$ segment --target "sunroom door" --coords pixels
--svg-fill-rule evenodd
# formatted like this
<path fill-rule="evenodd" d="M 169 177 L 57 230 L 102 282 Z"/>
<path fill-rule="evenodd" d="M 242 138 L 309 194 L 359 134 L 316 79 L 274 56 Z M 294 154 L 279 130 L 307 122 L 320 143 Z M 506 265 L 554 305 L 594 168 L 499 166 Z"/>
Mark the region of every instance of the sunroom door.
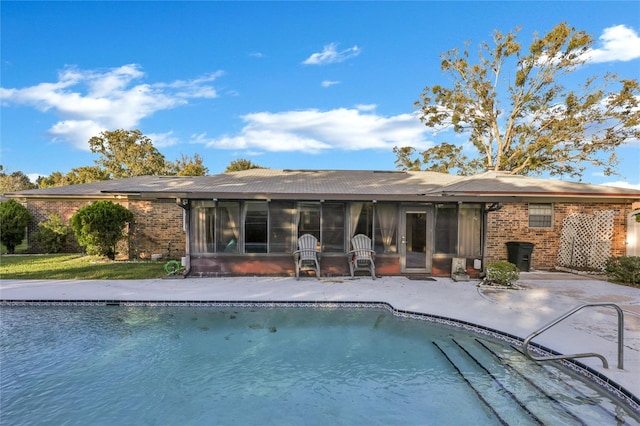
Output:
<path fill-rule="evenodd" d="M 431 273 L 432 269 L 432 236 L 433 208 L 430 206 L 420 206 L 418 207 L 403 207 L 401 211 L 400 236 L 400 264 L 402 273 Z"/>

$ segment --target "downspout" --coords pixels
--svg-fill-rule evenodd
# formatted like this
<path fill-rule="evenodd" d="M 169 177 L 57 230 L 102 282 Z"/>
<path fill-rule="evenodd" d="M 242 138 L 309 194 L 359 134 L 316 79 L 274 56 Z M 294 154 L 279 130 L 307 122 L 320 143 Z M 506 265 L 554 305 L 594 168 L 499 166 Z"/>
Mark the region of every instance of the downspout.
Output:
<path fill-rule="evenodd" d="M 486 259 L 487 244 L 488 224 L 488 213 L 500 210 L 503 206 L 503 204 L 498 202 L 494 202 L 487 207 L 485 202 L 485 207 L 483 210 L 483 224 L 482 247 L 482 268 L 480 273 L 480 277 L 484 277 L 486 275 L 485 271 Z"/>
<path fill-rule="evenodd" d="M 185 198 L 176 198 L 176 204 L 183 209 L 184 219 L 183 227 L 186 234 L 185 239 L 185 245 L 186 243 L 184 262 L 182 262 L 185 269 L 183 273 L 185 277 L 189 275 L 191 267 L 190 262 L 191 258 L 190 253 L 190 215 L 190 209 L 189 200 Z"/>

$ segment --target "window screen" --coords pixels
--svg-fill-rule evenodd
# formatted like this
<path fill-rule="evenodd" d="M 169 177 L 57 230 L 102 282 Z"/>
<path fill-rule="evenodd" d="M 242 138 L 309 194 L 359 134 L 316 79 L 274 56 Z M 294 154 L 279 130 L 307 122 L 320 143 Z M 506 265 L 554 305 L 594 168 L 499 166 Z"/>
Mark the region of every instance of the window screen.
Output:
<path fill-rule="evenodd" d="M 551 203 L 543 203 L 535 204 L 531 203 L 533 204 L 529 204 L 529 227 L 534 228 L 547 228 L 552 227 L 552 219 L 553 207 Z"/>
<path fill-rule="evenodd" d="M 482 216 L 482 209 L 481 205 L 473 204 L 461 204 L 459 210 L 459 246 L 458 255 L 473 257 L 477 257 L 481 255 Z"/>
<path fill-rule="evenodd" d="M 215 248 L 214 241 L 215 207 L 214 201 L 201 200 L 203 201 L 193 201 L 190 212 L 191 216 L 191 233 L 192 237 L 191 242 L 191 250 L 195 253 L 213 253 Z"/>
<path fill-rule="evenodd" d="M 457 251 L 458 227 L 458 204 L 439 204 L 436 208 L 436 223 L 434 232 L 435 234 L 435 253 L 450 254 L 455 254 Z"/>
<path fill-rule="evenodd" d="M 241 218 L 240 215 L 240 203 L 232 201 L 218 202 L 218 219 L 216 223 L 217 227 L 216 237 L 217 253 L 239 253 L 239 248 L 238 243 L 239 239 Z"/>
<path fill-rule="evenodd" d="M 298 214 L 298 237 L 299 237 L 305 234 L 310 234 L 314 236 L 320 241 L 320 203 L 300 203 Z"/>
<path fill-rule="evenodd" d="M 344 203 L 324 203 L 322 206 L 322 251 L 327 252 L 335 252 L 344 253 L 345 213 L 345 207 Z"/>
<path fill-rule="evenodd" d="M 244 228 L 245 228 L 244 239 L 245 253 L 267 253 L 267 241 L 268 206 L 266 202 L 262 202 L 256 203 L 252 202 L 250 203 L 246 203 L 246 210 Z"/>
<path fill-rule="evenodd" d="M 281 201 L 275 201 L 270 203 L 270 236 L 269 245 L 271 253 L 290 253 L 295 250 L 294 245 L 295 206 L 293 202 Z"/>

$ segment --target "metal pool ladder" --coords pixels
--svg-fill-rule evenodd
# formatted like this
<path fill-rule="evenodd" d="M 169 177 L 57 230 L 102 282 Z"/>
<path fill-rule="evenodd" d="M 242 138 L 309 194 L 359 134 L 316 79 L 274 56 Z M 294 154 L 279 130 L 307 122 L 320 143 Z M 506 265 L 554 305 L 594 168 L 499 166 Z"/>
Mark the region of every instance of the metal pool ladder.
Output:
<path fill-rule="evenodd" d="M 532 339 L 544 332 L 575 313 L 587 307 L 612 307 L 616 309 L 618 316 L 618 369 L 623 370 L 623 345 L 624 323 L 624 317 L 622 309 L 618 305 L 611 303 L 590 303 L 581 305 L 561 316 L 529 335 L 523 342 L 523 351 L 528 358 L 535 361 L 542 361 L 559 360 L 571 358 L 577 358 L 596 357 L 601 360 L 605 369 L 608 369 L 608 362 L 604 356 L 596 353 L 586 353 L 563 355 L 536 357 L 529 352 L 529 345 Z"/>

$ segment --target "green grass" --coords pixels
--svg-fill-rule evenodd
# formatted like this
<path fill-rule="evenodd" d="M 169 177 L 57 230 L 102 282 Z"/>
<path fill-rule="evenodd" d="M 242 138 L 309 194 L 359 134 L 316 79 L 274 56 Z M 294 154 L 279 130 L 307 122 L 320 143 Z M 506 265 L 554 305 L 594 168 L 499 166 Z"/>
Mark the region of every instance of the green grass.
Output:
<path fill-rule="evenodd" d="M 80 254 L 55 254 L 51 255 L 0 255 L 0 279 L 53 279 L 57 280 L 68 279 L 72 280 L 89 279 L 99 280 L 108 279 L 142 279 L 159 278 L 165 276 L 164 262 L 131 262 L 107 261 L 99 257 Z"/>
<path fill-rule="evenodd" d="M 26 251 L 28 247 L 26 238 L 21 243 L 15 247 L 15 253 L 18 254 Z M 3 245 L 5 244 L 0 244 L 0 254 L 7 254 L 8 252 L 7 248 Z"/>

